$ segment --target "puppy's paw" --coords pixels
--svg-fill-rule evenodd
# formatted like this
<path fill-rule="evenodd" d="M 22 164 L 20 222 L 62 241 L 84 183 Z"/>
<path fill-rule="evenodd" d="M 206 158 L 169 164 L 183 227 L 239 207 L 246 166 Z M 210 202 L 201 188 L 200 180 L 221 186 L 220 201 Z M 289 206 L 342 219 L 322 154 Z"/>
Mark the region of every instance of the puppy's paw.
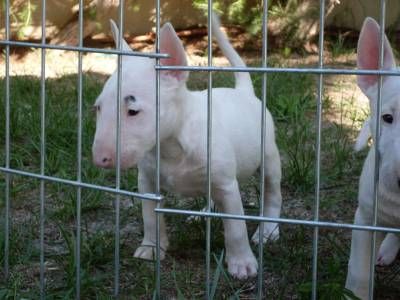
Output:
<path fill-rule="evenodd" d="M 254 277 L 257 275 L 257 271 L 258 267 L 257 261 L 252 253 L 248 254 L 250 255 L 236 256 L 230 256 L 226 259 L 228 267 L 228 271 L 233 277 L 238 279 L 240 280 L 244 280 L 250 277 Z"/>
<path fill-rule="evenodd" d="M 396 256 L 387 256 L 380 254 L 379 253 L 376 259 L 376 265 L 381 267 L 390 265 L 394 260 Z"/>
<path fill-rule="evenodd" d="M 271 241 L 275 241 L 279 239 L 279 225 L 276 223 L 264 223 L 263 233 L 263 237 L 262 242 L 265 243 L 269 240 Z M 252 241 L 255 245 L 259 243 L 259 234 L 260 226 L 259 226 L 256 231 L 253 235 L 252 237 Z"/>
<path fill-rule="evenodd" d="M 137 248 L 134 254 L 134 257 L 146 260 L 155 260 L 156 258 L 156 247 L 155 245 L 147 244 L 142 244 L 141 246 Z M 165 251 L 161 246 L 160 253 L 160 258 L 162 261 L 165 257 Z"/>
<path fill-rule="evenodd" d="M 386 266 L 391 264 L 395 260 L 399 250 L 400 244 L 400 242 L 399 237 L 391 234 L 388 234 L 383 241 L 379 249 L 379 250 L 376 261 L 376 265 L 381 266 Z"/>
<path fill-rule="evenodd" d="M 381 249 L 383 248 L 381 247 L 377 256 L 376 263 L 376 265 L 381 266 L 386 266 L 392 264 L 395 259 L 397 255 L 398 251 L 398 249 L 394 248 Z"/>

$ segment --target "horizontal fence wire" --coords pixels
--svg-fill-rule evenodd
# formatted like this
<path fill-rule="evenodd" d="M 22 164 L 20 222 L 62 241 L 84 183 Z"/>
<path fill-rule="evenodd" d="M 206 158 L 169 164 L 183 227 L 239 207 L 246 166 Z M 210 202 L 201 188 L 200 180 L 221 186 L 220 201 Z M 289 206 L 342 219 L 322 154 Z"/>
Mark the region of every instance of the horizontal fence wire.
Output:
<path fill-rule="evenodd" d="M 210 72 L 208 71 L 219 72 L 237 72 L 260 73 L 291 73 L 316 74 L 339 75 L 371 75 L 394 76 L 400 76 L 400 70 L 395 69 L 391 70 L 364 70 L 351 69 L 329 68 L 321 68 L 317 67 L 313 68 L 294 68 L 286 67 L 288 68 L 276 67 L 227 67 L 211 66 L 213 67 L 205 66 L 170 66 L 164 65 L 162 66 L 156 66 L 156 69 L 165 70 L 174 70 L 193 71 Z"/>
<path fill-rule="evenodd" d="M 0 167 L 0 172 L 27 177 L 34 178 L 39 180 L 43 180 L 51 182 L 63 184 L 90 189 L 116 194 L 120 194 L 121 195 L 134 197 L 142 200 L 159 201 L 163 199 L 162 195 L 158 195 L 147 193 L 143 194 L 143 193 L 134 192 L 126 190 L 99 185 L 81 182 L 74 180 L 70 180 L 52 176 L 42 175 L 34 173 L 18 170 L 16 169 Z"/>
<path fill-rule="evenodd" d="M 65 46 L 49 44 L 45 42 L 41 43 L 21 42 L 9 40 L 0 40 L 0 45 L 6 46 L 10 46 L 30 48 L 48 49 L 57 50 L 71 51 L 89 53 L 110 54 L 132 56 L 144 57 L 155 58 L 168 58 L 169 56 L 168 54 L 160 53 L 140 52 L 134 51 L 126 51 L 111 49 L 93 48 L 89 47 L 75 46 Z"/>
<path fill-rule="evenodd" d="M 400 228 L 390 227 L 375 226 L 363 225 L 358 225 L 346 223 L 342 223 L 323 221 L 318 221 L 306 220 L 287 218 L 276 218 L 264 217 L 252 215 L 238 215 L 214 212 L 209 212 L 177 209 L 163 208 L 154 210 L 158 213 L 172 214 L 189 216 L 204 217 L 208 217 L 226 219 L 233 219 L 249 221 L 260 222 L 276 223 L 290 225 L 301 225 L 309 227 L 321 227 L 337 229 L 346 229 L 376 232 L 395 233 L 397 234 L 400 233 Z"/>

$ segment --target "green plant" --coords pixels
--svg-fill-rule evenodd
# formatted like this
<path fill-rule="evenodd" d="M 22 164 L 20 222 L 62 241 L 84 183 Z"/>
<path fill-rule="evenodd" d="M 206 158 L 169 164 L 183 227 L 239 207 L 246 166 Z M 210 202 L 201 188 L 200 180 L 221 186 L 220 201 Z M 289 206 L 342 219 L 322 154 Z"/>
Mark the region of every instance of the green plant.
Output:
<path fill-rule="evenodd" d="M 348 43 L 346 43 L 346 34 L 344 33 L 339 32 L 338 34 L 331 43 L 331 54 L 333 62 L 342 55 L 344 55 L 354 53 L 354 47 L 349 47 Z"/>
<path fill-rule="evenodd" d="M 330 300 L 331 299 L 358 299 L 353 293 L 344 287 L 345 277 L 346 273 L 342 271 L 347 268 L 347 262 L 349 250 L 348 248 L 343 247 L 342 241 L 338 240 L 338 234 L 323 234 L 321 240 L 324 240 L 323 247 L 319 250 L 320 256 L 318 261 L 319 265 L 317 288 L 318 299 Z M 307 299 L 311 296 L 312 282 L 305 282 L 299 286 L 299 294 L 301 295 L 301 299 Z M 331 255 L 324 255 L 325 250 L 331 253 Z"/>
<path fill-rule="evenodd" d="M 11 6 L 11 11 L 10 16 L 13 21 L 18 24 L 17 36 L 19 40 L 20 39 L 24 37 L 26 28 L 31 25 L 32 19 L 32 15 L 36 10 L 38 5 L 31 2 L 31 0 L 26 1 L 22 4 L 14 6 L 16 7 Z M 4 12 L 4 7 L 2 7 L 1 11 Z"/>
<path fill-rule="evenodd" d="M 313 84 L 312 77 L 308 75 L 283 74 L 272 74 L 267 76 L 267 106 L 274 117 L 276 124 L 276 132 L 278 147 L 283 158 L 284 182 L 298 191 L 307 192 L 312 188 L 314 181 L 315 141 L 315 131 L 313 122 L 316 111 L 315 97 L 311 89 Z M 261 98 L 261 78 L 261 74 L 254 76 L 254 85 L 256 90 L 256 94 Z"/>

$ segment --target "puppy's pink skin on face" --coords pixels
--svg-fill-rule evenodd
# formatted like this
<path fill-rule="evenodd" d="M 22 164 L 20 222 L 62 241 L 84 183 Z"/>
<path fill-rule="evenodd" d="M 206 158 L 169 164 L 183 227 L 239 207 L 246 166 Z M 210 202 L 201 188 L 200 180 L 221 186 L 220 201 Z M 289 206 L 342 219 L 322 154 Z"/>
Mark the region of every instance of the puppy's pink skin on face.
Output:
<path fill-rule="evenodd" d="M 377 117 L 381 119 L 381 132 L 378 147 L 380 158 L 380 180 L 377 188 L 379 201 L 378 210 L 378 225 L 400 227 L 400 83 L 400 78 L 396 76 L 384 76 L 382 84 L 382 104 L 381 115 L 377 115 L 376 105 L 378 94 L 378 83 L 379 77 L 375 75 L 359 75 L 357 79 L 360 88 L 368 98 L 370 102 L 370 115 L 363 128 L 357 141 L 356 150 L 361 149 L 371 133 L 373 141 L 376 141 L 375 133 Z M 353 231 L 346 286 L 350 290 L 361 299 L 368 299 L 369 287 L 369 275 L 371 256 L 371 247 L 372 233 L 365 231 Z M 364 164 L 359 184 L 358 201 L 358 206 L 355 216 L 354 224 L 369 225 L 373 224 L 375 149 L 372 145 Z M 358 69 L 379 70 L 380 27 L 372 18 L 367 18 L 364 22 L 358 42 L 357 57 Z M 377 264 L 384 265 L 392 262 L 398 251 L 400 244 L 397 236 L 390 234 L 377 233 L 377 254 Z M 396 65 L 391 47 L 386 36 L 384 38 L 383 65 L 382 69 L 387 70 L 395 69 Z"/>

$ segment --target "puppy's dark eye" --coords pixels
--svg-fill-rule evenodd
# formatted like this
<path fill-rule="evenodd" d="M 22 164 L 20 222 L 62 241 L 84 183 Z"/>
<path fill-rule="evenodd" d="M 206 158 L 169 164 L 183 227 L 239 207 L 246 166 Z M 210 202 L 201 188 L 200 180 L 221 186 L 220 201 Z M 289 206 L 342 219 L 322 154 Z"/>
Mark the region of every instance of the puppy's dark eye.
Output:
<path fill-rule="evenodd" d="M 136 100 L 135 96 L 131 95 L 126 95 L 128 96 L 125 96 L 124 100 L 127 102 L 136 102 Z"/>
<path fill-rule="evenodd" d="M 137 116 L 135 115 L 139 114 L 140 111 L 138 110 L 129 109 L 128 112 L 128 116 Z"/>
<path fill-rule="evenodd" d="M 383 121 L 390 124 L 393 122 L 393 116 L 390 114 L 384 114 L 382 117 Z"/>

